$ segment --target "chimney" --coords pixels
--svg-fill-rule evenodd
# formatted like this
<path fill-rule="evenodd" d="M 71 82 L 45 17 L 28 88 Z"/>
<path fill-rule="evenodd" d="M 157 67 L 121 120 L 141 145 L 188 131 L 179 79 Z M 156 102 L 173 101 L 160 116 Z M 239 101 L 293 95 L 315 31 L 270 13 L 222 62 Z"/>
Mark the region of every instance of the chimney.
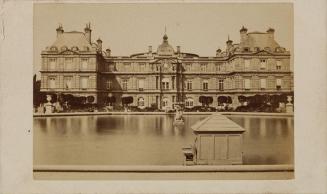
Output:
<path fill-rule="evenodd" d="M 91 43 L 91 31 L 92 31 L 90 27 L 90 23 L 86 24 L 86 27 L 84 29 L 85 33 L 85 37 L 86 37 L 89 43 Z"/>
<path fill-rule="evenodd" d="M 226 50 L 229 51 L 232 46 L 233 41 L 231 40 L 230 39 L 228 34 L 228 40 L 226 42 Z"/>
<path fill-rule="evenodd" d="M 148 46 L 148 53 L 152 53 L 152 46 Z"/>
<path fill-rule="evenodd" d="M 102 41 L 99 37 L 96 42 L 97 42 L 97 51 L 101 53 L 102 51 Z"/>
<path fill-rule="evenodd" d="M 269 39 L 270 37 L 273 41 L 274 39 L 274 34 L 275 30 L 272 28 L 270 28 L 266 31 L 269 36 Z"/>
<path fill-rule="evenodd" d="M 64 32 L 62 25 L 63 24 L 59 24 L 58 28 L 56 29 L 57 33 L 57 37 L 61 36 Z"/>
<path fill-rule="evenodd" d="M 241 38 L 240 42 L 244 42 L 246 38 L 247 34 L 247 27 L 246 29 L 243 25 L 242 28 L 240 30 L 240 38 Z"/>
<path fill-rule="evenodd" d="M 108 47 L 106 50 L 106 57 L 110 57 L 111 55 L 111 51 Z"/>
<path fill-rule="evenodd" d="M 180 50 L 180 46 L 177 46 L 177 53 L 178 53 L 182 52 Z"/>
<path fill-rule="evenodd" d="M 221 49 L 217 49 L 216 52 L 216 56 L 220 56 L 221 52 Z"/>

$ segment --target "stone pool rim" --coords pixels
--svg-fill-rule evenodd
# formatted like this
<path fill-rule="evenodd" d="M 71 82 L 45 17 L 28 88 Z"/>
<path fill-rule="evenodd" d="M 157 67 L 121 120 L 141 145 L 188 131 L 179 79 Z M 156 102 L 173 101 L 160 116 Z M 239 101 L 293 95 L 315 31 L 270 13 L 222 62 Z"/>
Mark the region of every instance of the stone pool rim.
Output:
<path fill-rule="evenodd" d="M 72 113 L 52 113 L 48 114 L 36 113 L 33 114 L 33 117 L 47 117 L 66 116 L 87 116 L 108 115 L 175 115 L 175 113 L 155 112 L 74 112 Z M 219 113 L 223 115 L 233 115 L 252 116 L 273 116 L 290 117 L 294 117 L 294 113 L 274 113 L 254 112 L 185 112 L 182 114 L 187 115 L 211 115 L 217 113 Z"/>

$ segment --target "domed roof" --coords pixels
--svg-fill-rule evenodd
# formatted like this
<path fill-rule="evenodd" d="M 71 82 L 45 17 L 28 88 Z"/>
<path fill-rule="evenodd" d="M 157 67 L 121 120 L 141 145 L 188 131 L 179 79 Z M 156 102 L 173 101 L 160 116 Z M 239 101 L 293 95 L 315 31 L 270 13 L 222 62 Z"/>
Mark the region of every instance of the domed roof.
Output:
<path fill-rule="evenodd" d="M 163 37 L 163 41 L 161 45 L 158 46 L 157 53 L 159 55 L 172 55 L 174 54 L 174 50 L 172 46 L 168 43 L 168 36 L 165 34 Z"/>

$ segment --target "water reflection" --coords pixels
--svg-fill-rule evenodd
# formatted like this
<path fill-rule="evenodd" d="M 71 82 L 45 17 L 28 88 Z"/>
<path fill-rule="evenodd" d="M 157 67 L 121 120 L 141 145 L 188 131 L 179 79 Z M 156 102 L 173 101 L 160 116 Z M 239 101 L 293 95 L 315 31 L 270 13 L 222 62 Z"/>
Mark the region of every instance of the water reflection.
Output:
<path fill-rule="evenodd" d="M 181 152 L 182 147 L 188 146 L 193 143 L 194 135 L 190 127 L 198 121 L 205 118 L 207 116 L 189 115 L 185 115 L 185 125 L 177 126 L 173 125 L 173 116 L 157 115 L 114 115 L 110 116 L 96 116 L 64 117 L 34 118 L 34 164 L 54 164 L 58 165 L 62 164 L 109 165 L 179 165 L 183 163 L 183 156 Z M 246 129 L 243 140 L 243 152 L 245 164 L 286 164 L 293 163 L 293 118 L 287 117 L 264 117 L 242 116 L 229 116 L 229 118 Z"/>

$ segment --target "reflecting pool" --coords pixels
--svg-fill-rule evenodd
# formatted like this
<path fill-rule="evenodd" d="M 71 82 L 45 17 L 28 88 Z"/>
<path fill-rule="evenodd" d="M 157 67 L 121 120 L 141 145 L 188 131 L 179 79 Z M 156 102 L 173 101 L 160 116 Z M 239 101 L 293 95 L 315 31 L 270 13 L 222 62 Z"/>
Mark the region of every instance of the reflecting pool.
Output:
<path fill-rule="evenodd" d="M 184 115 L 185 119 L 185 125 L 177 128 L 173 126 L 173 115 L 106 115 L 104 116 L 84 116 L 62 117 L 39 117 L 34 118 L 34 164 L 37 165 L 183 165 L 183 160 L 182 147 L 188 146 L 193 144 L 194 135 L 190 126 L 208 116 L 202 115 Z M 227 117 L 246 129 L 243 138 L 243 142 L 244 164 L 293 164 L 293 150 L 294 132 L 293 117 L 249 116 L 228 116 Z"/>

